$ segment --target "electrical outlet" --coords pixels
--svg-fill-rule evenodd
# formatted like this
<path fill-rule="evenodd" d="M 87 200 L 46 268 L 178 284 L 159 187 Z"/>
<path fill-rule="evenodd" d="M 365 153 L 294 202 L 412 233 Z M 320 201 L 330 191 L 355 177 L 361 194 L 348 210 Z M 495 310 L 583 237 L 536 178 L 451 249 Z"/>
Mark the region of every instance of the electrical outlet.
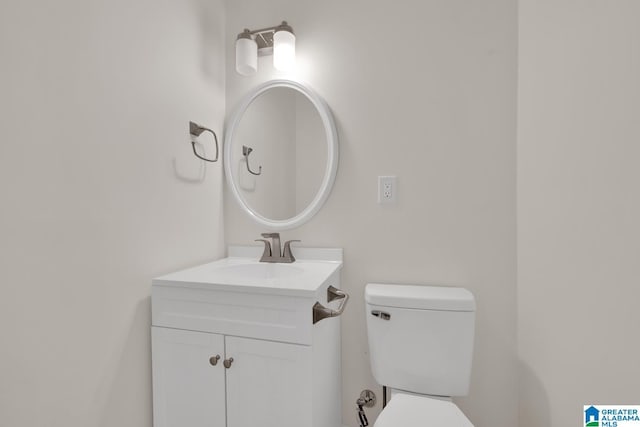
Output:
<path fill-rule="evenodd" d="M 395 203 L 396 199 L 397 186 L 396 185 L 396 176 L 378 176 L 378 203 L 382 204 L 387 203 Z"/>

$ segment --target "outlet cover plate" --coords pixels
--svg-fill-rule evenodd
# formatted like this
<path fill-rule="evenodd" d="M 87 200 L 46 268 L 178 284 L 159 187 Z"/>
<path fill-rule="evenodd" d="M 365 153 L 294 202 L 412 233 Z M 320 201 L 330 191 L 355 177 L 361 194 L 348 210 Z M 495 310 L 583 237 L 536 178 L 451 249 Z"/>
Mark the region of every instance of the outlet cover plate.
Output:
<path fill-rule="evenodd" d="M 378 203 L 381 204 L 396 203 L 397 183 L 396 176 L 378 176 Z"/>

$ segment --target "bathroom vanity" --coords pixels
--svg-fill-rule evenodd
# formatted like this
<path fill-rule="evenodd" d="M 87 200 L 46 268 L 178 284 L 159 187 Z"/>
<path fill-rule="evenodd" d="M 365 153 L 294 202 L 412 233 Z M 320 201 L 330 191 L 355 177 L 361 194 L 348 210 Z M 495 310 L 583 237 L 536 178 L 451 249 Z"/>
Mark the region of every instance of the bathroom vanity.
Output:
<path fill-rule="evenodd" d="M 296 262 L 291 264 L 271 264 L 257 262 L 263 249 L 258 247 L 230 247 L 228 258 L 174 273 L 154 279 L 152 289 L 153 427 L 335 427 L 341 425 L 340 317 L 326 317 L 344 306 L 348 297 L 339 291 L 342 249 L 316 249 L 296 248 Z"/>
<path fill-rule="evenodd" d="M 335 427 L 341 426 L 340 316 L 349 297 L 340 290 L 341 249 L 315 249 L 295 248 L 295 262 L 289 245 L 280 253 L 279 235 L 272 247 L 230 247 L 228 258 L 154 279 L 152 289 L 152 347 L 154 427 Z M 329 196 L 338 166 L 338 135 L 330 108 L 308 85 L 286 80 L 273 80 L 248 91 L 233 115 L 228 119 L 225 131 L 224 166 L 230 191 L 248 217 L 272 231 L 295 228 L 310 220 L 321 208 Z M 277 233 L 265 233 L 263 237 L 276 237 Z"/>

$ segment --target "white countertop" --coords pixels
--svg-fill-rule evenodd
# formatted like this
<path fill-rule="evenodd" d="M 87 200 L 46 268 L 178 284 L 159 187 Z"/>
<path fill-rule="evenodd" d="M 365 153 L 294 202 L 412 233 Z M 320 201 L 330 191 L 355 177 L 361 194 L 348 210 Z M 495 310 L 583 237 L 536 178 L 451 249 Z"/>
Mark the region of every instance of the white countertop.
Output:
<path fill-rule="evenodd" d="M 162 276 L 153 280 L 153 286 L 168 286 L 189 287 L 252 293 L 298 296 L 314 296 L 318 289 L 331 275 L 342 267 L 342 249 L 332 249 L 294 248 L 295 262 L 290 264 L 276 263 L 259 263 L 261 248 L 250 246 L 231 246 L 229 250 L 229 257 Z"/>

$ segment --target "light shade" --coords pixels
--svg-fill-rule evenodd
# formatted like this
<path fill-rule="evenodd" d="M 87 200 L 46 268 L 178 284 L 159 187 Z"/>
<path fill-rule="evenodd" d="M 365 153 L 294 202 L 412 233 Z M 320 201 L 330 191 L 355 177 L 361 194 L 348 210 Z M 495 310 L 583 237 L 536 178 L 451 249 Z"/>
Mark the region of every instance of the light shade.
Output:
<path fill-rule="evenodd" d="M 273 40 L 273 56 L 274 54 L 273 63 L 275 69 L 283 71 L 291 71 L 295 66 L 295 36 L 292 32 L 284 30 L 279 30 L 274 33 Z"/>
<path fill-rule="evenodd" d="M 257 70 L 258 52 L 257 54 L 258 49 L 257 42 L 250 38 L 240 37 L 236 40 L 236 69 L 238 73 L 245 76 L 249 76 L 255 74 Z"/>

